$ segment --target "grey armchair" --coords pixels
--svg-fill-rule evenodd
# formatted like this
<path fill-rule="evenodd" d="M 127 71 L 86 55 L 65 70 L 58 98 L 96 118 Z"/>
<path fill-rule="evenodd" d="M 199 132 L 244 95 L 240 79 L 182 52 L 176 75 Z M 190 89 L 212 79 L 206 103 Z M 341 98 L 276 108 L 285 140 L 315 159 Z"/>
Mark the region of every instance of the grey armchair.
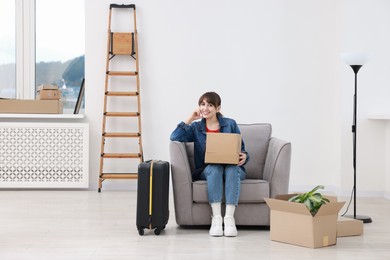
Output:
<path fill-rule="evenodd" d="M 269 226 L 269 209 L 263 198 L 275 197 L 276 195 L 288 193 L 291 155 L 291 144 L 285 141 L 272 137 L 271 136 L 272 129 L 270 124 L 265 123 L 263 124 L 241 124 L 239 125 L 246 148 L 250 156 L 249 162 L 245 165 L 247 178 L 241 182 L 241 192 L 238 206 L 235 212 L 235 217 L 236 225 L 265 226 Z M 207 186 L 206 181 L 201 180 L 193 182 L 192 180 L 191 173 L 194 169 L 194 162 L 193 143 L 183 143 L 175 141 L 171 141 L 170 146 L 170 155 L 175 214 L 177 224 L 185 226 L 190 225 L 210 225 L 211 221 L 211 210 L 207 196 Z"/>

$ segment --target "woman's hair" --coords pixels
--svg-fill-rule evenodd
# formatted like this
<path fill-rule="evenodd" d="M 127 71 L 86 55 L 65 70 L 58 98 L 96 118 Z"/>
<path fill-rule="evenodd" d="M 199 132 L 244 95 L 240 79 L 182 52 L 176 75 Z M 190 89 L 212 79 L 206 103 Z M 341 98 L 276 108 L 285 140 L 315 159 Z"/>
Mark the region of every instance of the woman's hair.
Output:
<path fill-rule="evenodd" d="M 220 106 L 221 106 L 221 99 L 219 95 L 217 93 L 213 92 L 206 92 L 199 98 L 198 105 L 199 105 L 204 101 L 205 101 L 212 104 L 217 108 Z"/>
<path fill-rule="evenodd" d="M 213 92 L 206 92 L 199 98 L 198 105 L 200 106 L 203 101 L 205 101 L 212 104 L 215 108 L 217 108 L 221 106 L 221 99 L 219 95 L 217 93 Z M 217 115 L 223 116 L 222 115 L 220 112 L 217 112 Z"/>

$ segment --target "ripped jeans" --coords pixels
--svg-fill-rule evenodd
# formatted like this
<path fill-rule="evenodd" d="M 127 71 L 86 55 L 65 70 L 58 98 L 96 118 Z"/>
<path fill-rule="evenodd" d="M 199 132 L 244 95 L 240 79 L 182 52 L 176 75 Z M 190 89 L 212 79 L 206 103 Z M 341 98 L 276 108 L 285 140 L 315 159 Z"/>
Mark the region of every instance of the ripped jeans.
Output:
<path fill-rule="evenodd" d="M 244 170 L 240 167 L 235 165 L 208 164 L 199 177 L 202 180 L 207 180 L 207 185 L 208 197 L 209 203 L 222 202 L 223 190 L 223 184 L 225 187 L 225 200 L 226 204 L 232 204 L 237 206 L 240 194 L 240 188 L 241 180 L 244 180 L 246 178 L 246 174 Z"/>

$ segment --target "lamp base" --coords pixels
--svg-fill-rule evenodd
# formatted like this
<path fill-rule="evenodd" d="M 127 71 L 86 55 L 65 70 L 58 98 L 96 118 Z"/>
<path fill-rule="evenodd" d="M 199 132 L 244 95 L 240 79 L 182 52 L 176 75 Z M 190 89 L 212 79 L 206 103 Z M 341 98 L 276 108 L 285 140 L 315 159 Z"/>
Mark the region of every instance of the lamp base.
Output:
<path fill-rule="evenodd" d="M 347 215 L 344 217 L 353 218 L 358 220 L 362 220 L 364 224 L 365 223 L 372 223 L 372 219 L 368 216 L 356 215 L 356 217 L 353 216 L 355 215 Z"/>

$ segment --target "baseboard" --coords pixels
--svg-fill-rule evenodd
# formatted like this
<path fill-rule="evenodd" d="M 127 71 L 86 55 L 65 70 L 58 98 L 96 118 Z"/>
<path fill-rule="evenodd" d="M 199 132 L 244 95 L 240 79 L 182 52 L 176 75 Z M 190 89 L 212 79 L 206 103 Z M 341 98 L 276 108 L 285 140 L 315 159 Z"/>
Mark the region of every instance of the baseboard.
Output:
<path fill-rule="evenodd" d="M 351 197 L 352 188 L 351 186 L 351 190 L 340 190 L 338 187 L 331 185 L 327 186 L 325 186 L 325 189 L 319 191 L 324 194 L 333 195 L 341 197 Z M 357 197 L 364 198 L 373 198 L 384 197 L 382 198 L 390 199 L 390 194 L 389 192 L 379 191 L 359 191 L 358 189 L 357 193 Z M 300 193 L 309 191 L 315 187 L 313 184 L 312 186 L 306 185 L 291 185 L 289 189 L 289 193 L 294 193 L 298 192 Z"/>
<path fill-rule="evenodd" d="M 105 180 L 103 183 L 102 190 L 113 191 L 136 191 L 137 189 L 137 181 L 135 180 Z M 90 183 L 89 188 L 89 190 L 98 190 L 98 183 Z"/>

